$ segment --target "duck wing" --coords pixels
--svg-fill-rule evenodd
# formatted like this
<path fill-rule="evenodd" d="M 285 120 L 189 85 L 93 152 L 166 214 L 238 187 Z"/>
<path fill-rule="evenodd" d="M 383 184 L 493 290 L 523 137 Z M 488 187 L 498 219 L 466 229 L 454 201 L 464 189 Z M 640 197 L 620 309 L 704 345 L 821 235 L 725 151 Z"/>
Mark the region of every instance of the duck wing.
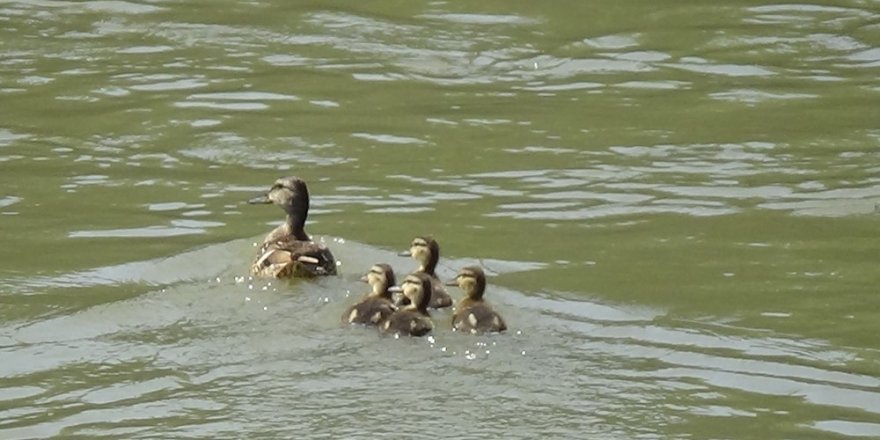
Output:
<path fill-rule="evenodd" d="M 263 246 L 262 251 L 255 261 L 251 270 L 254 275 L 272 276 L 276 278 L 295 277 L 309 277 L 331 275 L 336 275 L 336 260 L 328 248 L 322 244 L 311 241 L 295 240 L 291 239 L 268 243 Z"/>

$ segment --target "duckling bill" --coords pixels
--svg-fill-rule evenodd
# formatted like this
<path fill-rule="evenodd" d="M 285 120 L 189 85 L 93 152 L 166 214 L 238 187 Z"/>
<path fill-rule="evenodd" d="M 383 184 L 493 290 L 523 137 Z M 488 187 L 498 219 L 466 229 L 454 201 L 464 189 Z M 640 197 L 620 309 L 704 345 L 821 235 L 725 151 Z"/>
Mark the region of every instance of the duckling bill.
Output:
<path fill-rule="evenodd" d="M 430 299 L 431 279 L 426 273 L 415 273 L 407 276 L 401 286 L 404 295 L 410 300 L 410 304 L 394 312 L 378 326 L 381 332 L 387 334 L 395 334 L 403 336 L 424 336 L 433 330 L 433 323 L 427 310 Z"/>
<path fill-rule="evenodd" d="M 490 332 L 501 332 L 507 329 L 505 321 L 484 299 L 486 284 L 485 272 L 479 266 L 469 266 L 461 269 L 455 279 L 446 285 L 458 285 L 466 296 L 458 304 L 452 318 L 452 326 L 455 331 L 460 331 L 474 334 Z"/>
<path fill-rule="evenodd" d="M 362 300 L 348 308 L 342 316 L 342 322 L 350 324 L 377 325 L 381 322 L 387 320 L 396 309 L 392 302 L 392 288 L 396 283 L 395 277 L 392 267 L 386 264 L 375 264 L 362 279 L 371 286 L 371 291 Z"/>
<path fill-rule="evenodd" d="M 440 257 L 440 250 L 438 242 L 431 237 L 423 236 L 413 238 L 409 250 L 400 253 L 401 256 L 410 256 L 420 264 L 415 273 L 426 273 L 430 278 L 432 288 L 429 290 L 430 296 L 429 308 L 443 308 L 451 306 L 454 302 L 446 291 L 443 284 L 435 274 L 435 270 Z"/>
<path fill-rule="evenodd" d="M 309 193 L 306 183 L 298 177 L 287 177 L 276 180 L 272 187 L 264 194 L 249 200 L 248 204 L 276 204 L 287 214 L 284 222 L 273 230 L 264 238 L 251 267 L 251 275 L 277 278 L 300 277 L 310 277 L 336 274 L 336 261 L 330 250 L 322 244 L 313 242 L 304 229 L 309 209 Z"/>

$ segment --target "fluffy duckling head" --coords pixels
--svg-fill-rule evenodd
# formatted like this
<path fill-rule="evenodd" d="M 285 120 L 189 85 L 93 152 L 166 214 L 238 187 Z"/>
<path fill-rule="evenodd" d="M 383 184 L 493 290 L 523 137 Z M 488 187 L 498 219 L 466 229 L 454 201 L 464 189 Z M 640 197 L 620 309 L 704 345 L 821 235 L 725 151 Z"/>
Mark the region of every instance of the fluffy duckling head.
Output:
<path fill-rule="evenodd" d="M 479 301 L 483 299 L 486 286 L 486 277 L 483 269 L 477 266 L 468 266 L 461 269 L 454 280 L 449 283 L 449 285 L 457 285 L 462 289 L 468 298 L 475 301 Z"/>
<path fill-rule="evenodd" d="M 433 238 L 426 236 L 420 236 L 413 239 L 410 246 L 409 250 L 401 253 L 401 255 L 410 256 L 416 260 L 420 264 L 419 271 L 434 275 L 433 274 L 440 257 L 440 251 L 439 244 Z"/>
<path fill-rule="evenodd" d="M 427 309 L 430 302 L 432 285 L 430 276 L 424 273 L 418 272 L 409 275 L 405 278 L 401 286 L 403 294 L 409 300 L 411 305 L 424 314 L 427 314 Z"/>
<path fill-rule="evenodd" d="M 392 294 L 390 288 L 396 284 L 395 275 L 391 266 L 383 263 L 379 263 L 372 266 L 369 272 L 367 272 L 360 280 L 367 282 L 371 287 L 373 294 L 385 297 L 391 300 Z"/>

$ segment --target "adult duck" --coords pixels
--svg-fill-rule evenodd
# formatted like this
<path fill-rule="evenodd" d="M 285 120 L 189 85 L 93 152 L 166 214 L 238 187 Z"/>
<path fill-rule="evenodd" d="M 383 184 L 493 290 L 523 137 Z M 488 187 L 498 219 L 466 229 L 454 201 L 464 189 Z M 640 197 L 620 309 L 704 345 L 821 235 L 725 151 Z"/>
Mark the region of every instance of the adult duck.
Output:
<path fill-rule="evenodd" d="M 256 276 L 280 278 L 297 277 L 311 277 L 336 274 L 336 261 L 330 250 L 324 245 L 313 241 L 304 229 L 309 209 L 309 193 L 306 183 L 298 177 L 287 177 L 276 180 L 274 184 L 265 194 L 247 201 L 251 204 L 276 204 L 287 214 L 284 222 L 273 230 L 264 238 L 251 267 L 251 273 Z"/>

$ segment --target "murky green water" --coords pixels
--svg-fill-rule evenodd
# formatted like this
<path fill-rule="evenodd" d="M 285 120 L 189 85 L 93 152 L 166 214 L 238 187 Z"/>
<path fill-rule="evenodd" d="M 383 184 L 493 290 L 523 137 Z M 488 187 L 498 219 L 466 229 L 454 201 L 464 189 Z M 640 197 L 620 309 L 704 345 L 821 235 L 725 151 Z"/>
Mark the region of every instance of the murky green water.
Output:
<path fill-rule="evenodd" d="M 880 3 L 846 0 L 832 4 L 739 2 L 326 2 L 0 1 L 0 438 L 374 438 L 383 434 L 413 438 L 880 438 L 880 276 Z M 463 264 L 481 263 L 491 273 L 489 296 L 512 328 L 507 334 L 472 338 L 449 332 L 448 312 L 437 312 L 434 339 L 395 340 L 337 324 L 341 311 L 366 289 L 355 280 L 374 262 L 389 262 L 404 274 L 414 263 L 396 255 L 418 234 L 433 234 L 444 248 L 440 274 L 449 277 Z M 278 176 L 296 174 L 308 180 L 313 197 L 309 231 L 329 244 L 341 262 L 341 277 L 312 282 L 274 283 L 246 278 L 253 243 L 280 220 L 280 210 L 242 204 Z"/>

